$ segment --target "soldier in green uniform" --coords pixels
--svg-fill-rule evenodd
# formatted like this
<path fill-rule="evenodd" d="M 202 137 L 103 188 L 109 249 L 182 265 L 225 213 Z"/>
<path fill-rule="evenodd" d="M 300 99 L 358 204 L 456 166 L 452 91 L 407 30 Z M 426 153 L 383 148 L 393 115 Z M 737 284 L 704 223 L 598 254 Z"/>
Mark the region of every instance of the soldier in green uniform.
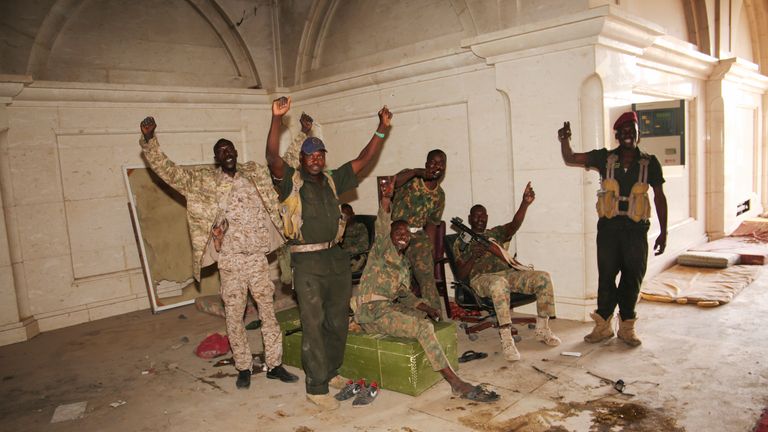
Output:
<path fill-rule="evenodd" d="M 278 197 L 272 185 L 268 170 L 255 162 L 237 163 L 237 152 L 231 140 L 221 139 L 213 146 L 216 168 L 188 168 L 176 166 L 161 150 L 155 134 L 156 124 L 152 117 L 147 117 L 141 123 L 142 138 L 140 144 L 145 160 L 157 175 L 186 198 L 187 216 L 193 252 L 193 270 L 195 279 L 199 281 L 201 268 L 214 262 L 207 260 L 211 246 L 218 254 L 221 296 L 224 303 L 227 332 L 238 372 L 236 388 L 249 388 L 252 370 L 252 358 L 243 322 L 243 316 L 249 290 L 256 302 L 261 319 L 268 378 L 294 383 L 299 378 L 282 368 L 282 335 L 274 312 L 273 303 L 275 286 L 270 279 L 266 254 L 282 244 L 282 237 L 276 232 L 269 234 L 283 227 L 278 214 Z M 285 157 L 295 164 L 299 146 L 312 126 L 302 120 L 302 133 L 298 135 Z"/>
<path fill-rule="evenodd" d="M 622 114 L 613 125 L 618 147 L 610 151 L 604 148 L 582 153 L 574 153 L 570 146 L 571 131 L 569 121 L 557 132 L 565 164 L 598 170 L 602 181 L 597 204 L 598 216 L 597 235 L 598 287 L 597 309 L 589 315 L 596 322 L 593 331 L 584 337 L 586 342 L 595 343 L 612 338 L 615 334 L 612 320 L 617 304 L 620 318 L 617 337 L 634 348 L 642 343 L 635 331 L 636 314 L 635 307 L 647 266 L 648 246 L 647 234 L 649 229 L 651 208 L 648 193 L 649 186 L 653 189 L 655 205 L 660 228 L 660 233 L 654 244 L 655 255 L 661 255 L 665 250 L 667 238 L 667 203 L 663 188 L 664 181 L 661 165 L 655 156 L 642 152 L 637 146 L 639 138 L 637 113 L 630 111 Z M 617 287 L 616 276 L 620 273 L 620 280 Z"/>
<path fill-rule="evenodd" d="M 367 256 L 367 252 L 369 248 L 369 234 L 365 224 L 358 222 L 354 222 L 355 213 L 351 205 L 346 203 L 341 206 L 342 213 L 346 222 L 346 226 L 340 246 L 343 249 L 349 254 L 351 262 L 351 270 L 353 273 L 362 270 L 366 264 Z"/>
<path fill-rule="evenodd" d="M 339 207 L 338 195 L 357 187 L 358 183 L 356 175 L 368 165 L 379 152 L 393 115 L 385 106 L 378 113 L 379 123 L 376 131 L 357 157 L 333 171 L 326 171 L 324 142 L 315 137 L 308 138 L 302 143 L 299 170 L 294 169 L 279 156 L 279 135 L 282 118 L 290 109 L 290 98 L 281 98 L 273 101 L 271 125 L 267 139 L 266 159 L 274 181 L 278 188 L 284 211 L 283 220 L 290 222 L 284 232 L 292 238 L 289 242 L 294 273 L 294 287 L 299 304 L 302 327 L 302 366 L 306 374 L 306 390 L 308 400 L 326 410 L 338 408 L 339 402 L 329 394 L 329 384 L 333 378 L 342 387 L 345 381 L 338 374 L 338 368 L 342 365 L 348 330 L 348 310 L 352 287 L 349 255 L 337 245 L 343 234 L 344 224 Z"/>
<path fill-rule="evenodd" d="M 453 244 L 453 254 L 457 257 L 458 277 L 470 280 L 470 285 L 480 296 L 492 298 L 499 326 L 499 332 L 503 351 L 507 361 L 516 361 L 521 358 L 511 333 L 510 292 L 535 294 L 537 301 L 537 319 L 535 335 L 541 341 L 553 347 L 560 344 L 560 339 L 552 333 L 548 323 L 549 317 L 556 317 L 553 286 L 550 276 L 547 272 L 512 268 L 505 260 L 499 246 L 511 240 L 522 224 L 528 208 L 536 198 L 530 182 L 526 185 L 521 203 L 514 217 L 509 223 L 486 230 L 488 215 L 484 206 L 478 204 L 471 208 L 468 220 L 472 231 L 495 241 L 490 250 L 475 242 L 466 242 L 461 237 Z"/>
<path fill-rule="evenodd" d="M 407 249 L 405 254 L 412 268 L 413 275 L 420 288 L 421 294 L 429 306 L 439 311 L 442 310 L 434 276 L 434 268 L 433 247 L 437 233 L 437 228 L 440 224 L 445 204 L 445 194 L 439 183 L 445 171 L 447 162 L 446 154 L 442 150 L 436 149 L 429 152 L 423 169 L 407 169 L 400 172 L 396 178 L 396 191 L 393 202 L 392 219 L 397 220 L 406 220 L 412 235 L 411 244 Z"/>
<path fill-rule="evenodd" d="M 434 370 L 440 372 L 451 386 L 453 393 L 467 399 L 482 402 L 492 402 L 500 399 L 497 393 L 469 384 L 458 377 L 451 367 L 437 339 L 432 322 L 426 318 L 439 319 L 439 311 L 431 307 L 424 301 L 416 297 L 410 290 L 410 268 L 403 252 L 408 248 L 411 237 L 407 223 L 401 220 L 392 222 L 390 216 L 390 201 L 393 190 L 393 183 L 379 185 L 382 190 L 382 197 L 375 230 L 376 238 L 360 283 L 359 294 L 352 298 L 351 305 L 355 311 L 355 319 L 366 332 L 384 334 L 400 337 L 414 338 L 418 340 Z"/>

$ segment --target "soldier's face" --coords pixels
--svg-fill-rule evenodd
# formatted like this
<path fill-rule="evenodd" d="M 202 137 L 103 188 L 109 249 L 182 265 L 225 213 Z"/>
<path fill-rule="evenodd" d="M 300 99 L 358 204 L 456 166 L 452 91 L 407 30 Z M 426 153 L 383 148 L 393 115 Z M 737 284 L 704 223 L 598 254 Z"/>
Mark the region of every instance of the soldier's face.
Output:
<path fill-rule="evenodd" d="M 442 176 L 445 171 L 447 163 L 446 156 L 442 154 L 438 153 L 431 156 L 433 157 L 428 158 L 425 164 L 425 176 L 427 180 L 437 180 Z"/>
<path fill-rule="evenodd" d="M 616 137 L 618 141 L 620 146 L 624 148 L 630 149 L 634 148 L 637 144 L 638 140 L 638 127 L 636 123 L 632 121 L 627 121 L 622 124 L 616 131 Z"/>
<path fill-rule="evenodd" d="M 325 161 L 325 151 L 320 150 L 310 154 L 306 154 L 302 153 L 300 159 L 301 164 L 303 169 L 307 172 L 312 175 L 318 175 L 324 170 L 326 162 Z"/>
<path fill-rule="evenodd" d="M 391 225 L 390 236 L 392 242 L 398 251 L 404 251 L 408 246 L 411 238 L 411 234 L 406 224 L 402 223 L 395 223 Z"/>
<path fill-rule="evenodd" d="M 214 149 L 214 160 L 223 170 L 227 171 L 231 171 L 236 167 L 238 154 L 233 144 L 223 143 L 225 144 L 217 145 Z"/>
<path fill-rule="evenodd" d="M 482 232 L 486 229 L 488 218 L 487 212 L 485 208 L 481 207 L 477 207 L 472 210 L 469 215 L 468 220 L 473 231 L 478 232 Z"/>

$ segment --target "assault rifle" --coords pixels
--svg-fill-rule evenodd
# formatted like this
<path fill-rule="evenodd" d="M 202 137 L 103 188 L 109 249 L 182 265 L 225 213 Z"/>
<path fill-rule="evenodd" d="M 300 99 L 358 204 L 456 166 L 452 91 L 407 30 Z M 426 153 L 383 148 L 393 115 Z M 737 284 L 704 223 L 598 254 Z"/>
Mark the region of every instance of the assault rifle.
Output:
<path fill-rule="evenodd" d="M 533 270 L 533 266 L 529 265 L 524 265 L 517 261 L 515 257 L 511 256 L 507 250 L 496 241 L 496 240 L 475 232 L 469 227 L 464 224 L 462 218 L 455 217 L 450 220 L 453 227 L 465 235 L 471 236 L 468 242 L 475 241 L 499 258 L 506 262 L 509 266 L 517 270 L 524 271 Z M 495 244 L 496 248 L 493 247 Z"/>

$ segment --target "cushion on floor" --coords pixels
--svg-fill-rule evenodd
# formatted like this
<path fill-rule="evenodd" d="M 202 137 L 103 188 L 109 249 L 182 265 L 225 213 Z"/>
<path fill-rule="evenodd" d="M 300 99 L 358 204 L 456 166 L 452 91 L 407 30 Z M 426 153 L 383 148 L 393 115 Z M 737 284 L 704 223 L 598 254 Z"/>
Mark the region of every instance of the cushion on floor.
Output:
<path fill-rule="evenodd" d="M 689 251 L 682 254 L 677 257 L 677 264 L 681 265 L 698 267 L 719 268 L 725 268 L 739 263 L 739 254 L 735 253 L 698 251 Z"/>

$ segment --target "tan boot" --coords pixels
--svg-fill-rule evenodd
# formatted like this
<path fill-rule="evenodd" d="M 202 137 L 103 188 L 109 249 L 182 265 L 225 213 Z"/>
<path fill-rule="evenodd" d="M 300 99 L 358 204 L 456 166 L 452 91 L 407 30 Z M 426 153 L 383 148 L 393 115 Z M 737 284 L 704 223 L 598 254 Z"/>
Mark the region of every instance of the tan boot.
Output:
<path fill-rule="evenodd" d="M 535 336 L 542 342 L 550 346 L 557 346 L 561 344 L 561 339 L 554 334 L 549 327 L 548 323 L 549 319 L 548 317 L 537 317 L 537 321 L 536 325 Z"/>
<path fill-rule="evenodd" d="M 339 401 L 329 394 L 315 395 L 311 394 L 307 394 L 306 396 L 308 400 L 316 405 L 322 409 L 326 411 L 334 410 L 340 407 Z"/>
<path fill-rule="evenodd" d="M 619 328 L 617 333 L 617 337 L 624 342 L 632 347 L 636 347 L 642 344 L 641 340 L 637 336 L 634 329 L 636 320 L 637 318 L 633 319 L 625 320 L 619 320 Z"/>
<path fill-rule="evenodd" d="M 505 326 L 500 328 L 499 327 L 499 332 L 501 340 L 502 350 L 506 360 L 512 362 L 521 360 L 521 356 L 517 349 L 512 335 L 510 326 Z"/>
<path fill-rule="evenodd" d="M 594 312 L 590 313 L 590 317 L 595 321 L 595 325 L 591 333 L 585 336 L 584 340 L 589 343 L 596 343 L 604 341 L 613 337 L 614 333 L 612 322 L 613 315 L 607 320 L 603 319 L 600 315 Z"/>

